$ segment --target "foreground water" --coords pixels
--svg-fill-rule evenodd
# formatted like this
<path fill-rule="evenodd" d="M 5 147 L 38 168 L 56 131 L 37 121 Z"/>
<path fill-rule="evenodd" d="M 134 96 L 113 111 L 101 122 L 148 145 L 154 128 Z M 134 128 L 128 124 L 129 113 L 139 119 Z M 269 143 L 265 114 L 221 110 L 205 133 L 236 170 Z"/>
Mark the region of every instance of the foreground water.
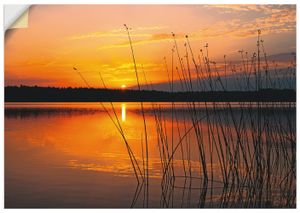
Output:
<path fill-rule="evenodd" d="M 98 103 L 5 103 L 5 208 L 30 207 L 89 207 L 93 208 L 110 207 L 261 207 L 295 207 L 295 184 L 296 178 L 294 173 L 295 157 L 295 104 L 262 104 L 258 113 L 257 106 L 250 103 L 243 104 L 233 103 L 229 106 L 223 103 L 216 105 L 211 103 L 194 105 L 183 103 L 172 104 L 168 103 L 144 103 L 144 107 L 148 147 L 148 186 L 143 178 L 146 170 L 145 128 L 140 103 L 114 103 L 113 107 L 108 103 L 102 105 Z M 141 174 L 137 180 L 126 144 L 127 141 L 141 170 Z M 120 124 L 126 140 L 121 135 L 113 121 Z M 205 165 L 203 167 L 200 148 L 205 156 Z M 204 176 L 206 168 L 209 177 Z M 260 121 L 257 126 L 252 121 Z M 199 126 L 198 130 L 194 130 L 195 125 Z M 257 149 L 257 144 L 261 144 L 261 148 Z M 258 137 L 261 143 L 256 143 Z M 237 197 L 240 201 L 236 202 Z"/>

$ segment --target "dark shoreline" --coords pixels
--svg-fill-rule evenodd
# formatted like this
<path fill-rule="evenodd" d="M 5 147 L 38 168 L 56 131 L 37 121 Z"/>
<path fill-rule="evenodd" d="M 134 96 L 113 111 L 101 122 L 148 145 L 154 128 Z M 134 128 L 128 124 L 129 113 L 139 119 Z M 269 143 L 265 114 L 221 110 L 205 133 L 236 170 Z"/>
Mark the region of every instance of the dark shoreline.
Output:
<path fill-rule="evenodd" d="M 296 102 L 296 94 L 295 90 L 290 90 L 286 89 L 282 90 L 276 89 L 264 89 L 257 91 L 227 91 L 193 92 L 175 92 L 173 93 L 161 91 L 154 91 L 144 90 L 140 91 L 136 90 L 119 90 L 107 89 L 85 88 L 66 88 L 27 86 L 7 86 L 5 89 L 5 102 L 142 102 L 218 102 Z"/>

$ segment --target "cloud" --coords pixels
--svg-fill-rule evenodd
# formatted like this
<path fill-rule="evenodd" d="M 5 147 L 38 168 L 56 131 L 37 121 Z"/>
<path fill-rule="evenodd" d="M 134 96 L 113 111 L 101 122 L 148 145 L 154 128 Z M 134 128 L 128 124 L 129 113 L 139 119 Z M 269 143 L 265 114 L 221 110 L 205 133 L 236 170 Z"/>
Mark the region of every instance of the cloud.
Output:
<path fill-rule="evenodd" d="M 84 34 L 76 35 L 69 37 L 68 38 L 68 39 L 73 40 L 79 40 L 95 38 L 108 37 L 127 37 L 127 34 L 124 28 L 120 28 L 118 29 L 114 29 L 107 31 L 101 31 L 88 33 Z M 132 30 L 132 32 L 135 32 L 131 35 L 134 37 L 147 37 L 151 36 L 151 33 L 146 33 L 144 32 L 159 30 L 168 28 L 165 26 L 147 26 L 145 27 L 137 27 Z"/>
<path fill-rule="evenodd" d="M 228 36 L 228 37 L 245 38 L 250 37 L 257 36 L 257 30 L 260 29 L 263 35 L 276 34 L 288 32 L 295 31 L 296 27 L 296 10 L 283 10 L 279 12 L 272 13 L 264 17 L 260 17 L 249 21 L 238 19 L 233 19 L 226 21 L 220 21 L 208 27 L 200 29 L 194 32 L 188 33 L 190 40 L 197 40 L 211 38 L 223 37 Z M 150 35 L 142 39 L 132 41 L 132 45 L 140 45 L 152 43 L 156 43 L 170 41 L 174 40 L 171 33 L 161 33 Z M 115 44 L 107 45 L 100 47 L 99 50 L 105 49 L 118 48 L 128 47 L 129 45 L 127 41 Z M 183 33 L 176 33 L 176 39 L 185 39 L 185 34 Z M 130 35 L 134 36 L 134 32 Z"/>
<path fill-rule="evenodd" d="M 206 7 L 211 8 L 217 8 L 219 12 L 230 13 L 238 12 L 242 12 L 253 13 L 254 11 L 259 13 L 259 17 L 249 20 L 243 19 L 234 19 L 226 21 L 222 21 L 215 24 L 206 29 L 199 30 L 200 34 L 205 37 L 213 37 L 224 36 L 224 35 L 242 38 L 256 36 L 257 29 L 261 29 L 264 35 L 272 34 L 277 33 L 282 33 L 296 30 L 296 9 L 295 5 L 273 5 L 267 4 L 269 5 L 206 5 Z"/>
<path fill-rule="evenodd" d="M 171 33 L 160 33 L 156 34 L 153 34 L 148 37 L 149 38 L 137 40 L 133 40 L 132 43 L 133 46 L 140 45 L 155 43 L 164 42 L 168 42 L 173 41 L 173 37 Z M 108 49 L 119 48 L 128 47 L 129 45 L 128 41 L 123 41 L 125 42 L 115 44 L 107 45 L 99 47 L 98 50 Z M 185 38 L 185 34 L 183 33 L 177 33 L 176 35 L 176 39 L 183 39 Z"/>
<path fill-rule="evenodd" d="M 105 64 L 100 67 L 102 71 L 104 71 L 108 73 L 121 74 L 125 74 L 134 73 L 134 67 L 133 63 L 123 63 L 121 64 L 113 65 L 109 65 Z M 137 67 L 139 71 L 145 70 L 150 71 L 154 70 L 152 69 L 160 68 L 164 65 L 163 64 L 151 63 L 137 63 L 136 66 Z"/>
<path fill-rule="evenodd" d="M 257 30 L 260 29 L 263 35 L 278 33 L 282 33 L 286 32 L 295 31 L 296 27 L 296 10 L 283 10 L 279 12 L 272 13 L 264 17 L 257 18 L 252 21 L 244 21 L 239 19 L 235 19 L 227 21 L 223 21 L 216 23 L 216 24 L 204 29 L 202 29 L 195 33 L 195 36 L 210 37 L 233 36 L 231 37 L 243 38 L 255 36 L 257 35 Z"/>
<path fill-rule="evenodd" d="M 223 13 L 245 12 L 259 12 L 265 14 L 270 14 L 275 12 L 279 12 L 283 10 L 287 10 L 295 8 L 295 6 L 293 5 L 286 5 L 258 4 L 257 5 L 253 4 L 240 4 L 242 5 L 234 4 L 212 4 L 210 5 L 204 5 L 204 7 L 211 9 L 219 9 L 218 12 Z"/>
<path fill-rule="evenodd" d="M 257 36 L 257 30 L 260 29 L 263 35 L 276 34 L 295 31 L 296 27 L 296 7 L 293 5 L 205 5 L 206 8 L 214 8 L 226 13 L 243 12 L 251 13 L 254 11 L 259 13 L 258 18 L 248 19 L 237 18 L 236 14 L 233 19 L 222 21 L 218 21 L 208 27 L 198 29 L 192 32 L 180 33 L 176 33 L 176 39 L 185 39 L 185 35 L 188 34 L 191 40 L 198 40 L 221 37 L 226 37 L 244 38 Z M 131 35 L 133 38 L 132 43 L 134 46 L 141 45 L 164 42 L 171 42 L 173 39 L 171 32 L 163 32 L 155 33 L 151 32 L 169 28 L 164 26 L 152 26 L 148 27 L 140 27 L 132 28 Z M 123 42 L 112 44 L 107 44 L 98 48 L 98 50 L 120 48 L 124 48 L 129 46 L 127 39 L 127 35 L 124 29 L 121 28 L 108 31 L 100 32 L 96 32 L 80 35 L 73 36 L 69 39 L 76 40 L 103 37 L 119 37 L 124 38 Z"/>

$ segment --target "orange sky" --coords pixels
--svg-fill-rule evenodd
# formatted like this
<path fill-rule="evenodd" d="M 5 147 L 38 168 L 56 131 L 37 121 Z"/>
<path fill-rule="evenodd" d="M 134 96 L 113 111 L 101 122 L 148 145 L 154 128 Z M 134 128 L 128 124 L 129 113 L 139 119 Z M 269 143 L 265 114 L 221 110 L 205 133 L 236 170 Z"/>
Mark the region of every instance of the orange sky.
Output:
<path fill-rule="evenodd" d="M 256 45 L 256 30 L 260 27 L 266 48 L 269 55 L 296 51 L 296 7 L 289 5 L 153 5 L 56 5 L 44 5 L 42 6 L 31 6 L 29 14 L 29 27 L 25 29 L 19 29 L 7 30 L 5 38 L 5 85 L 16 85 L 65 86 L 85 86 L 79 75 L 73 69 L 73 65 L 79 70 L 92 87 L 101 87 L 101 82 L 99 76 L 100 71 L 109 88 L 120 88 L 122 84 L 128 87 L 136 85 L 130 49 L 126 32 L 123 26 L 124 22 L 132 28 L 131 32 L 139 73 L 144 70 L 147 76 L 147 80 L 155 83 L 167 81 L 167 75 L 164 71 L 164 57 L 167 58 L 168 66 L 171 67 L 171 50 L 173 43 L 171 31 L 177 35 L 179 48 L 182 58 L 185 53 L 184 44 L 184 35 L 188 34 L 194 53 L 198 55 L 201 48 L 208 42 L 210 59 L 222 62 L 223 54 L 227 55 L 228 60 L 236 60 L 239 56 L 238 50 L 243 49 L 249 52 L 255 51 Z"/>

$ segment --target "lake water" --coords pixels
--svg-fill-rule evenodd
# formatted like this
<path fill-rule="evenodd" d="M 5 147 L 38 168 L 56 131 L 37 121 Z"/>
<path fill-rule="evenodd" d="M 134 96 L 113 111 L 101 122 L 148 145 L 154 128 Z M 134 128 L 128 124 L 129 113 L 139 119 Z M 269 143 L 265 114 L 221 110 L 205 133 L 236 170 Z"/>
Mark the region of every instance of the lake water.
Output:
<path fill-rule="evenodd" d="M 205 104 L 169 103 L 143 103 L 144 119 L 140 103 L 106 103 L 102 105 L 98 103 L 5 103 L 5 208 L 39 207 L 46 208 L 74 208 L 78 207 L 93 208 L 166 207 L 183 207 L 187 208 L 210 207 L 295 207 L 296 189 L 295 160 L 296 154 L 296 109 L 294 103 L 279 104 L 273 103 L 257 105 L 249 103 L 242 104 L 234 103 Z"/>

